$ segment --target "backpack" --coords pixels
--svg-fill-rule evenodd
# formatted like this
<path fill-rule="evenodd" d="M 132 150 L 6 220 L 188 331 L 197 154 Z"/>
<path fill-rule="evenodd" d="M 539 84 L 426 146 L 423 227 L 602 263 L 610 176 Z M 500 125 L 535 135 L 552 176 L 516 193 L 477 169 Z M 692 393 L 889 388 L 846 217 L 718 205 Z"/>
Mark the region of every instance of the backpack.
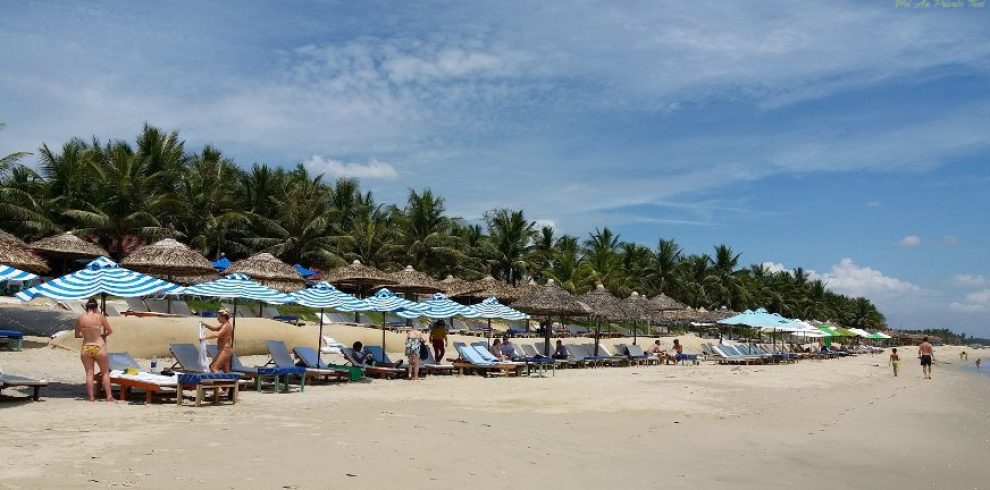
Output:
<path fill-rule="evenodd" d="M 420 344 L 419 351 L 419 356 L 421 360 L 424 360 L 429 358 L 430 354 L 429 348 L 425 342 L 421 342 Z"/>

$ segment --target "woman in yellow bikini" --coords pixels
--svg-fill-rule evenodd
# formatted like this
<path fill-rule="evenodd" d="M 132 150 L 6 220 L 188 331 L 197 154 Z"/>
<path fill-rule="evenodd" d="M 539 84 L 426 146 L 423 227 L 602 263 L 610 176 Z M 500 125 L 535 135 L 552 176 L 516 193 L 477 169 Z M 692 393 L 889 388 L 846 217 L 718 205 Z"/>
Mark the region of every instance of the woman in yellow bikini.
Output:
<path fill-rule="evenodd" d="M 217 339 L 217 353 L 210 367 L 211 372 L 231 372 L 230 363 L 233 353 L 232 336 L 233 338 L 233 328 L 230 322 L 230 318 L 229 314 L 226 310 L 220 309 L 217 314 L 219 324 L 214 326 L 203 324 L 207 329 L 217 332 L 215 335 L 208 335 L 199 340 Z"/>
<path fill-rule="evenodd" d="M 116 401 L 113 397 L 111 389 L 109 362 L 105 338 L 112 334 L 112 330 L 105 316 L 98 311 L 98 305 L 96 300 L 91 298 L 86 304 L 86 313 L 77 318 L 75 329 L 75 338 L 83 338 L 83 343 L 80 357 L 86 372 L 86 385 L 88 398 L 91 403 L 95 401 L 94 368 L 97 363 L 101 369 L 103 390 L 107 401 Z"/>

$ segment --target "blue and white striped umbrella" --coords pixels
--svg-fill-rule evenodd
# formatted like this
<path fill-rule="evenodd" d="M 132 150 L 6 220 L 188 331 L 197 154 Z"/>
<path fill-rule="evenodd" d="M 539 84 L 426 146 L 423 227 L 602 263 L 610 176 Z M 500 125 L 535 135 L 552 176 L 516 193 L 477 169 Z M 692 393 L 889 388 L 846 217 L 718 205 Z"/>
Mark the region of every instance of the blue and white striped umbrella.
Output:
<path fill-rule="evenodd" d="M 35 274 L 0 264 L 0 281 L 6 281 L 10 280 L 19 281 L 26 281 L 36 279 L 39 277 Z"/>
<path fill-rule="evenodd" d="M 450 318 L 456 316 L 461 316 L 467 318 L 476 318 L 480 315 L 471 308 L 451 300 L 442 293 L 435 293 L 427 300 L 417 303 L 420 307 L 420 311 L 410 311 L 406 310 L 400 311 L 396 314 L 404 318 L 417 318 L 422 316 L 434 319 Z"/>
<path fill-rule="evenodd" d="M 387 312 L 398 312 L 406 310 L 410 310 L 414 312 L 418 312 L 422 309 L 419 303 L 399 297 L 386 288 L 382 288 L 373 295 L 364 301 L 369 305 L 368 311 Z"/>
<path fill-rule="evenodd" d="M 283 304 L 292 302 L 293 298 L 289 295 L 262 285 L 251 280 L 249 276 L 239 273 L 234 273 L 220 279 L 199 284 L 184 288 L 175 294 L 202 296 L 231 299 L 243 299 L 260 301 L 277 304 Z"/>
<path fill-rule="evenodd" d="M 321 281 L 311 287 L 291 293 L 292 302 L 305 306 L 315 308 L 329 308 L 344 312 L 367 311 L 372 307 L 365 301 L 343 292 L 337 289 L 326 281 Z"/>
<path fill-rule="evenodd" d="M 477 316 L 482 318 L 491 319 L 520 320 L 528 319 L 529 315 L 502 304 L 495 297 L 491 297 L 478 304 L 469 307 L 474 310 Z"/>
<path fill-rule="evenodd" d="M 28 301 L 39 296 L 43 296 L 58 300 L 78 300 L 100 295 L 109 295 L 121 297 L 138 297 L 163 292 L 167 293 L 181 289 L 179 285 L 121 267 L 113 261 L 105 257 L 99 257 L 91 262 L 83 269 L 24 290 L 15 295 L 21 300 Z"/>

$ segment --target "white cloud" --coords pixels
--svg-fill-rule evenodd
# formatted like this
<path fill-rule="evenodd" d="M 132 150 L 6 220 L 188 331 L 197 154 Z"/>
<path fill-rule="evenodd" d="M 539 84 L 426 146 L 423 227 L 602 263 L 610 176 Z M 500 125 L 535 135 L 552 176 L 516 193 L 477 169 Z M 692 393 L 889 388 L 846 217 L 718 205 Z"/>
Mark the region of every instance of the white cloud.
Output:
<path fill-rule="evenodd" d="M 901 239 L 898 243 L 901 247 L 917 247 L 922 243 L 922 239 L 917 235 L 907 235 Z"/>
<path fill-rule="evenodd" d="M 326 159 L 318 155 L 313 155 L 303 163 L 304 167 L 313 174 L 323 174 L 325 178 L 340 178 L 379 179 L 395 179 L 399 177 L 398 171 L 389 163 L 372 160 L 365 164 L 359 163 L 346 163 L 339 160 Z"/>
<path fill-rule="evenodd" d="M 761 265 L 770 273 L 786 272 L 791 274 L 794 272 L 783 264 L 778 262 L 763 262 Z"/>
<path fill-rule="evenodd" d="M 941 239 L 942 243 L 947 246 L 954 246 L 960 244 L 960 238 L 955 235 L 944 235 Z"/>
<path fill-rule="evenodd" d="M 910 282 L 885 275 L 880 271 L 869 267 L 856 265 L 852 258 L 843 258 L 841 261 L 820 277 L 829 287 L 837 292 L 852 296 L 863 296 L 871 298 L 878 295 L 885 295 L 913 293 L 919 293 L 923 292 L 922 288 Z"/>
<path fill-rule="evenodd" d="M 990 285 L 990 279 L 981 274 L 958 274 L 952 277 L 953 284 L 963 287 L 982 287 Z"/>
<path fill-rule="evenodd" d="M 951 310 L 962 313 L 978 313 L 990 311 L 990 288 L 967 294 L 963 302 L 953 302 L 949 305 Z"/>

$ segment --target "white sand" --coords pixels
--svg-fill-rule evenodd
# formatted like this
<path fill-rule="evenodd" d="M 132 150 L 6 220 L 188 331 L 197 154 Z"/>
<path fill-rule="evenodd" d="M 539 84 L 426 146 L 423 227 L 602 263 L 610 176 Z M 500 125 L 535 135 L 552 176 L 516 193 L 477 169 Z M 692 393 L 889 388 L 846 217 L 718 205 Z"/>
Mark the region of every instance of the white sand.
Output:
<path fill-rule="evenodd" d="M 647 488 L 986 488 L 990 482 L 985 464 L 990 438 L 987 407 L 990 377 L 961 371 L 953 348 L 940 348 L 933 381 L 922 380 L 911 348 L 903 348 L 903 377 L 891 378 L 885 355 L 783 365 L 738 367 L 711 365 L 559 370 L 555 377 L 511 379 L 468 377 L 432 377 L 420 382 L 382 381 L 307 387 L 304 393 L 277 394 L 246 392 L 237 406 L 177 407 L 173 404 L 83 402 L 82 371 L 77 352 L 30 342 L 24 352 L 0 351 L 0 364 L 6 372 L 47 377 L 52 383 L 43 402 L 0 401 L 0 488 L 392 488 L 409 485 L 419 488 L 597 488 L 639 486 Z M 337 328 L 332 333 L 350 343 L 353 329 Z M 123 323 L 115 346 L 125 343 Z M 380 340 L 380 332 L 363 332 Z"/>

